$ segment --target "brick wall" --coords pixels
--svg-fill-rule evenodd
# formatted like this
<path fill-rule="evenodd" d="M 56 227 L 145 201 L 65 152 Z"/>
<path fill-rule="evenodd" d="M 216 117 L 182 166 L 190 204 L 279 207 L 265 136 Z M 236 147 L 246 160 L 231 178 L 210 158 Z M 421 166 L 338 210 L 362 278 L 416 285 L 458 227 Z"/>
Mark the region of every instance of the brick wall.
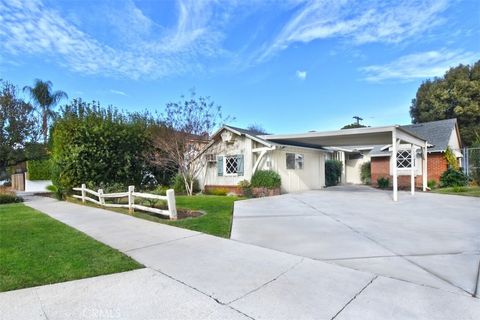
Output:
<path fill-rule="evenodd" d="M 429 153 L 427 158 L 428 160 L 428 180 L 434 180 L 438 183 L 441 175 L 447 168 L 447 162 L 445 158 L 443 153 Z M 381 177 L 389 177 L 392 182 L 392 177 L 390 174 L 389 162 L 390 158 L 388 157 L 371 157 L 371 177 L 372 185 L 377 186 L 377 179 Z M 398 176 L 398 184 L 399 188 L 410 188 L 410 175 L 405 176 L 401 175 L 403 176 Z M 422 187 L 422 175 L 420 175 L 415 177 L 415 185 L 418 187 Z"/>

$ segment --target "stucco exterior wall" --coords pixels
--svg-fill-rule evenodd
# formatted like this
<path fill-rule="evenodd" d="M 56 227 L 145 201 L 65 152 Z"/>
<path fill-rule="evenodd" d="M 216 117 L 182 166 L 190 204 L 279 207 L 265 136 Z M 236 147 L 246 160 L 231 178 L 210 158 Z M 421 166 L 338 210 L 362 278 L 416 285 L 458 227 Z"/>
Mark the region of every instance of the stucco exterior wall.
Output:
<path fill-rule="evenodd" d="M 370 161 L 370 157 L 368 154 L 364 154 L 362 158 L 356 159 L 348 159 L 348 155 L 347 154 L 347 159 L 345 161 L 345 171 L 346 181 L 347 183 L 356 184 L 362 184 L 361 177 L 361 166 L 365 163 L 369 161 Z"/>

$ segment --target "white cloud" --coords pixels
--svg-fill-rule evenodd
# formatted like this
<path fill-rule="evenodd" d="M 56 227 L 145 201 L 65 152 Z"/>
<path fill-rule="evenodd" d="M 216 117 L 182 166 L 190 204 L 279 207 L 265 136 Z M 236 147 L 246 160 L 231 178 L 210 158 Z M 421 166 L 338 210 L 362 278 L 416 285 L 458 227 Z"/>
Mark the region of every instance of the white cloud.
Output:
<path fill-rule="evenodd" d="M 393 79 L 404 81 L 409 81 L 434 77 L 441 76 L 451 67 L 457 66 L 459 64 L 470 64 L 480 57 L 480 54 L 458 50 L 452 50 L 442 49 L 437 51 L 429 51 L 406 55 L 399 58 L 390 63 L 381 65 L 372 65 L 361 68 L 360 71 L 366 74 L 365 80 L 375 82 Z"/>
<path fill-rule="evenodd" d="M 124 96 L 129 96 L 124 92 L 119 90 L 111 89 L 108 91 L 113 94 Z"/>
<path fill-rule="evenodd" d="M 398 43 L 416 35 L 420 34 L 444 21 L 439 16 L 448 6 L 447 0 L 415 0 L 387 3 L 380 1 L 323 0 L 325 1 L 307 1 L 291 18 L 272 42 L 262 48 L 258 61 L 266 60 L 274 54 L 287 48 L 294 43 L 307 43 L 319 39 L 336 38 L 344 38 L 355 44 L 361 44 L 377 42 L 390 43 Z"/>
<path fill-rule="evenodd" d="M 134 45 L 117 47 L 113 44 L 107 44 L 94 38 L 63 18 L 60 13 L 47 7 L 39 0 L 0 0 L 0 49 L 13 56 L 22 56 L 26 54 L 43 56 L 79 73 L 132 78 L 137 79 L 142 77 L 156 78 L 196 71 L 203 68 L 197 61 L 197 57 L 213 57 L 221 53 L 219 46 L 220 33 L 214 29 L 216 21 L 222 20 L 214 17 L 207 1 L 178 1 L 178 20 L 175 26 L 162 32 L 160 37 L 152 38 L 153 21 L 149 20 L 132 2 L 126 2 L 129 10 L 125 10 L 127 16 L 117 17 L 117 21 L 123 21 L 123 29 L 128 40 L 133 40 Z M 119 24 L 116 31 L 122 33 Z M 134 32 L 127 33 L 128 28 Z"/>
<path fill-rule="evenodd" d="M 305 80 L 307 76 L 307 71 L 303 71 L 297 70 L 296 73 L 297 78 L 301 80 Z"/>

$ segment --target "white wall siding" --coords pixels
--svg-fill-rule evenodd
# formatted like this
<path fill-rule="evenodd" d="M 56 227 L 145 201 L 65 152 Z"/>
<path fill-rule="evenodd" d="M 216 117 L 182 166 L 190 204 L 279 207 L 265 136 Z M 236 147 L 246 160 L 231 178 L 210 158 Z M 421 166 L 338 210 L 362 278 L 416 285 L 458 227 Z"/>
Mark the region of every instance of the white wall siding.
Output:
<path fill-rule="evenodd" d="M 325 184 L 325 176 L 324 172 L 325 164 L 325 153 L 318 151 L 300 148 L 291 148 L 290 147 L 280 150 L 276 150 L 269 153 L 269 158 L 267 157 L 271 162 L 271 169 L 279 173 L 282 180 L 282 192 L 295 192 L 323 188 Z M 304 169 L 287 169 L 286 164 L 286 153 L 298 153 L 304 155 Z M 266 165 L 267 161 L 262 161 L 262 165 L 261 169 L 269 169 Z"/>
<path fill-rule="evenodd" d="M 240 154 L 244 155 L 244 171 L 243 176 L 225 176 L 227 175 L 218 176 L 216 162 L 211 162 L 206 164 L 205 168 L 198 178 L 201 187 L 208 185 L 216 185 L 235 186 L 241 181 L 246 179 L 249 180 L 251 179 L 253 165 L 252 152 L 252 140 L 243 136 L 235 136 L 235 139 L 233 143 L 226 143 L 219 138 L 204 154 L 213 154 L 216 156 L 232 156 Z"/>

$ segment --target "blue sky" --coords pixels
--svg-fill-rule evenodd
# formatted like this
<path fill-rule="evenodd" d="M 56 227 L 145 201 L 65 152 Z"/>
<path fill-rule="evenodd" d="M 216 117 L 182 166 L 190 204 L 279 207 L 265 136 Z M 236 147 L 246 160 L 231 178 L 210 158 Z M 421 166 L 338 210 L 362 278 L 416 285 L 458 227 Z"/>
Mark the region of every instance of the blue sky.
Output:
<path fill-rule="evenodd" d="M 224 112 L 237 118 L 232 124 L 243 127 L 256 122 L 272 133 L 304 132 L 310 130 L 332 130 L 352 122 L 352 115 L 364 117 L 364 123 L 371 126 L 409 123 L 409 104 L 422 80 L 441 75 L 450 67 L 461 63 L 468 64 L 480 59 L 480 1 L 419 0 L 415 1 L 305 1 L 241 0 L 221 1 L 140 1 L 126 0 L 96 1 L 0 0 L 0 77 L 22 86 L 32 84 L 34 78 L 53 81 L 54 88 L 66 91 L 70 97 L 81 97 L 85 100 L 96 100 L 130 110 L 161 110 L 167 101 L 174 101 L 194 87 L 199 95 L 210 96 L 223 107 Z"/>

